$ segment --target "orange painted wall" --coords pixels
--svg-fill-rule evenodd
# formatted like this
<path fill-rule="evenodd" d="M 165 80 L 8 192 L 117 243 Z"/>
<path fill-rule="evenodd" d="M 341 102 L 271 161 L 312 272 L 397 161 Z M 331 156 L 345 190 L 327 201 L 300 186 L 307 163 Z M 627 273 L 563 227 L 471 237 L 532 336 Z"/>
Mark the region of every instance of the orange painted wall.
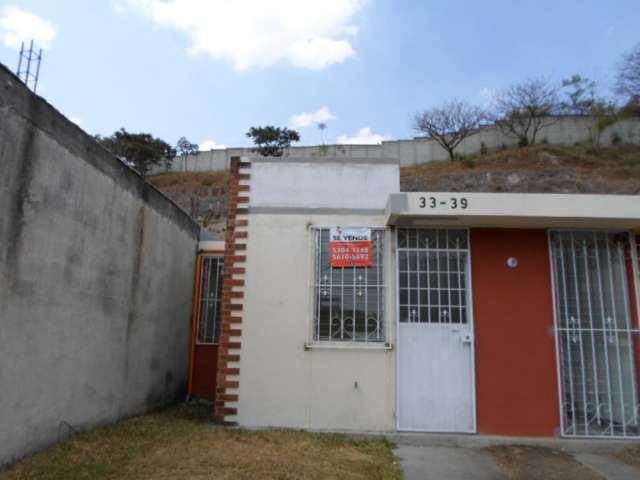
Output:
<path fill-rule="evenodd" d="M 473 304 L 476 344 L 476 376 L 478 432 L 482 434 L 532 436 L 558 436 L 560 426 L 556 363 L 552 290 L 546 230 L 486 229 L 471 229 L 471 244 Z M 509 257 L 516 257 L 520 265 L 510 269 L 506 263 Z"/>

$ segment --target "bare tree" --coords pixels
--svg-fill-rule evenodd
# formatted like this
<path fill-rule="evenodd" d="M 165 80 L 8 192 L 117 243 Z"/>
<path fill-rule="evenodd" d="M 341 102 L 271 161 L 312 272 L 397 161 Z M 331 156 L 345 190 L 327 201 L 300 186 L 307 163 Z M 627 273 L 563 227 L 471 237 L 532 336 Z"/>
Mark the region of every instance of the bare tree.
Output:
<path fill-rule="evenodd" d="M 640 102 L 640 42 L 629 52 L 623 55 L 621 62 L 619 63 L 614 90 L 619 95 L 629 101 L 629 103 Z"/>
<path fill-rule="evenodd" d="M 557 89 L 546 80 L 541 78 L 532 78 L 512 85 L 497 95 L 495 103 L 494 121 L 502 130 L 506 134 L 514 136 L 518 139 L 520 147 L 530 144 L 535 144 L 537 136 L 541 129 L 553 125 L 557 120 L 556 116 L 559 104 Z"/>
<path fill-rule="evenodd" d="M 440 106 L 431 108 L 420 112 L 415 115 L 413 128 L 418 132 L 434 140 L 447 151 L 451 161 L 455 160 L 455 148 L 478 128 L 485 117 L 484 112 L 479 108 L 459 99 L 444 103 Z"/>

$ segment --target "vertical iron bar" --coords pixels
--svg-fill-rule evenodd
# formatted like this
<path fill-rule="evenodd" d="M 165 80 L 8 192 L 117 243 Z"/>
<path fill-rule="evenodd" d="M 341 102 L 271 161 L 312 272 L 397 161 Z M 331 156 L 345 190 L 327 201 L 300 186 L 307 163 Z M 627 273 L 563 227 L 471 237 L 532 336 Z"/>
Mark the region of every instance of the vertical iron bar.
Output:
<path fill-rule="evenodd" d="M 580 357 L 581 378 L 582 390 L 584 423 L 585 431 L 585 435 L 588 435 L 589 430 L 588 417 L 588 407 L 586 387 L 586 379 L 582 330 L 581 305 L 580 306 L 581 299 L 579 285 L 579 277 L 577 269 L 576 254 L 576 243 L 573 231 L 570 232 L 571 246 L 571 255 L 574 278 L 575 303 L 577 320 L 574 324 L 577 325 L 578 333 Z"/>
<path fill-rule="evenodd" d="M 212 257 L 212 262 L 215 264 L 214 275 L 215 280 L 214 285 L 214 289 L 212 290 L 213 302 L 212 328 L 212 340 L 215 339 L 215 335 L 217 322 L 218 300 L 217 298 L 218 294 L 219 270 L 219 257 Z"/>
<path fill-rule="evenodd" d="M 20 52 L 18 66 L 17 71 L 17 75 L 20 79 L 21 77 L 21 72 L 22 62 L 24 54 L 24 42 L 22 42 Z"/>
<path fill-rule="evenodd" d="M 340 331 L 340 339 L 343 340 L 344 338 L 344 273 L 345 267 L 340 267 L 341 273 L 341 308 Z"/>
<path fill-rule="evenodd" d="M 37 88 L 40 68 L 42 56 L 42 49 L 40 49 L 39 54 L 37 58 L 37 65 L 35 78 L 34 83 L 34 88 L 33 90 L 35 94 L 37 90 Z"/>
<path fill-rule="evenodd" d="M 322 264 L 321 260 L 322 256 L 322 237 L 323 229 L 318 229 L 314 231 L 316 251 L 315 261 L 316 265 L 315 280 L 315 295 L 317 304 L 316 306 L 315 323 L 314 327 L 316 332 L 315 336 L 317 341 L 320 341 L 321 310 L 320 309 L 322 285 Z M 329 318 L 329 324 L 331 324 L 331 318 Z"/>
<path fill-rule="evenodd" d="M 430 277 L 431 273 L 430 266 L 430 255 L 431 253 L 429 247 L 429 236 L 427 233 L 426 238 L 426 256 L 427 278 L 427 307 L 428 321 L 430 326 L 432 323 L 431 312 L 432 308 L 431 301 L 431 292 Z"/>
<path fill-rule="evenodd" d="M 25 79 L 25 83 L 28 87 L 29 85 L 30 71 L 32 56 L 33 44 L 33 40 L 31 40 L 29 50 L 27 62 L 27 67 Z"/>
<path fill-rule="evenodd" d="M 602 328 L 602 339 L 604 348 L 605 362 L 606 368 L 607 394 L 609 414 L 609 426 L 611 437 L 615 434 L 613 427 L 613 406 L 611 376 L 609 358 L 609 348 L 607 336 L 606 311 L 604 300 L 604 291 L 602 273 L 600 262 L 600 248 L 598 244 L 598 234 L 594 232 L 595 249 L 596 257 L 596 272 L 598 280 L 598 284 L 600 304 Z M 607 239 L 605 233 L 605 242 Z"/>
<path fill-rule="evenodd" d="M 329 248 L 329 244 L 327 246 L 327 258 L 329 261 L 328 269 L 329 273 L 329 313 L 328 317 L 329 329 L 329 342 L 333 339 L 332 325 L 333 321 L 333 306 L 332 302 L 333 298 L 333 268 L 331 265 Z M 329 238 L 328 240 L 330 244 L 331 239 L 329 233 Z"/>
<path fill-rule="evenodd" d="M 599 427 L 601 423 L 600 410 L 600 398 L 598 380 L 598 360 L 596 355 L 594 326 L 591 293 L 590 271 L 588 259 L 588 251 L 585 238 L 582 242 L 584 260 L 585 286 L 587 291 L 588 309 L 588 313 L 591 330 L 591 342 L 592 358 L 594 377 L 594 384 L 596 400 L 596 417 Z"/>
<path fill-rule="evenodd" d="M 567 347 L 567 354 L 566 361 L 569 378 L 572 426 L 574 435 L 577 433 L 575 423 L 576 419 L 575 412 L 575 393 L 573 381 L 572 355 L 571 342 L 571 330 L 569 324 L 568 299 L 567 294 L 567 280 L 565 268 L 564 251 L 564 240 L 562 232 L 558 232 L 560 260 L 562 281 L 563 299 L 565 315 L 565 325 L 569 328 L 565 331 L 565 335 Z"/>
<path fill-rule="evenodd" d="M 440 263 L 440 251 L 435 251 L 436 258 L 437 286 L 436 294 L 437 293 L 438 320 L 438 325 L 442 324 L 442 309 L 440 291 L 441 293 L 441 283 L 440 278 L 441 274 Z M 439 246 L 439 236 L 437 231 L 435 232 L 436 238 L 437 246 Z"/>
<path fill-rule="evenodd" d="M 458 284 L 458 300 L 457 304 L 458 314 L 458 323 L 461 324 L 468 322 L 463 322 L 462 317 L 462 293 L 460 279 L 460 257 L 461 253 L 456 251 L 456 275 L 458 278 L 457 286 Z M 459 238 L 456 238 L 456 250 L 460 250 L 460 245 Z"/>
<path fill-rule="evenodd" d="M 452 252 L 449 251 L 449 230 L 445 228 L 445 241 L 446 273 L 445 273 L 447 280 L 447 292 L 448 304 L 447 308 L 448 314 L 447 319 L 449 324 L 451 323 L 452 317 L 451 309 L 452 305 L 451 298 L 450 265 Z"/>
<path fill-rule="evenodd" d="M 379 260 L 380 250 L 380 241 L 379 232 L 376 232 L 376 246 L 375 244 L 376 252 L 376 316 L 376 327 L 377 333 L 376 337 L 379 342 L 380 338 L 381 320 L 380 317 L 380 299 L 381 295 L 380 280 L 380 271 L 381 265 Z M 395 268 L 400 268 L 397 264 Z"/>
<path fill-rule="evenodd" d="M 421 303 L 420 297 L 421 293 L 420 288 L 421 288 L 420 275 L 420 247 L 418 243 L 415 244 L 419 247 L 416 251 L 416 268 L 417 290 L 417 308 L 418 316 L 417 314 L 418 323 L 421 323 L 421 313 L 420 309 Z M 416 238 L 419 238 L 419 234 L 416 230 Z"/>
<path fill-rule="evenodd" d="M 368 324 L 368 276 L 370 271 L 369 267 L 363 267 L 364 276 L 365 280 L 365 290 L 364 313 L 364 318 L 365 322 L 364 323 L 365 327 L 364 332 L 365 343 L 368 343 L 369 339 Z M 373 248 L 373 230 L 370 234 L 371 236 L 371 248 Z M 369 252 L 370 256 L 373 252 Z"/>
<path fill-rule="evenodd" d="M 607 254 L 608 271 L 611 299 L 611 303 L 613 311 L 616 340 L 616 352 L 618 376 L 618 384 L 620 396 L 620 401 L 623 423 L 622 421 L 623 436 L 626 436 L 626 427 L 624 419 L 626 419 L 626 411 L 624 403 L 624 390 L 622 382 L 621 360 L 620 351 L 618 329 L 617 331 L 618 323 L 618 319 L 614 286 L 613 283 L 613 270 L 610 245 L 609 240 L 610 235 L 607 234 L 606 248 Z"/>
<path fill-rule="evenodd" d="M 353 298 L 352 321 L 352 342 L 355 342 L 356 336 L 356 324 L 357 316 L 356 311 L 357 306 L 356 299 L 357 295 L 356 292 L 357 280 L 356 282 L 357 274 L 357 268 L 354 263 L 353 270 L 353 289 L 352 294 Z"/>
<path fill-rule="evenodd" d="M 631 321 L 631 312 L 628 295 L 629 289 L 628 289 L 626 273 L 626 263 L 622 244 L 619 242 L 617 247 L 618 259 L 620 266 L 620 278 L 621 282 L 620 287 L 623 298 L 625 322 L 626 332 L 630 347 L 629 356 L 629 364 L 630 384 L 632 396 L 633 416 L 633 421 L 636 425 L 638 412 L 637 405 L 638 403 L 637 398 L 635 372 L 635 367 Z M 624 420 L 625 426 L 627 421 L 625 416 Z"/>

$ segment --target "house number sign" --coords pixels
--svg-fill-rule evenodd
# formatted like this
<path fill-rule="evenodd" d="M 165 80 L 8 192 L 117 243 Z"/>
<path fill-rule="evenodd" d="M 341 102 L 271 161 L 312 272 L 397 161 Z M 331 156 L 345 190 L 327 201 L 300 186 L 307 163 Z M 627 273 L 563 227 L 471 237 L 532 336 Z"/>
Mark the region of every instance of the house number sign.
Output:
<path fill-rule="evenodd" d="M 430 196 L 420 196 L 418 200 L 418 206 L 422 209 L 427 209 L 446 208 L 451 210 L 462 209 L 466 209 L 469 205 L 468 199 L 464 197 Z"/>

